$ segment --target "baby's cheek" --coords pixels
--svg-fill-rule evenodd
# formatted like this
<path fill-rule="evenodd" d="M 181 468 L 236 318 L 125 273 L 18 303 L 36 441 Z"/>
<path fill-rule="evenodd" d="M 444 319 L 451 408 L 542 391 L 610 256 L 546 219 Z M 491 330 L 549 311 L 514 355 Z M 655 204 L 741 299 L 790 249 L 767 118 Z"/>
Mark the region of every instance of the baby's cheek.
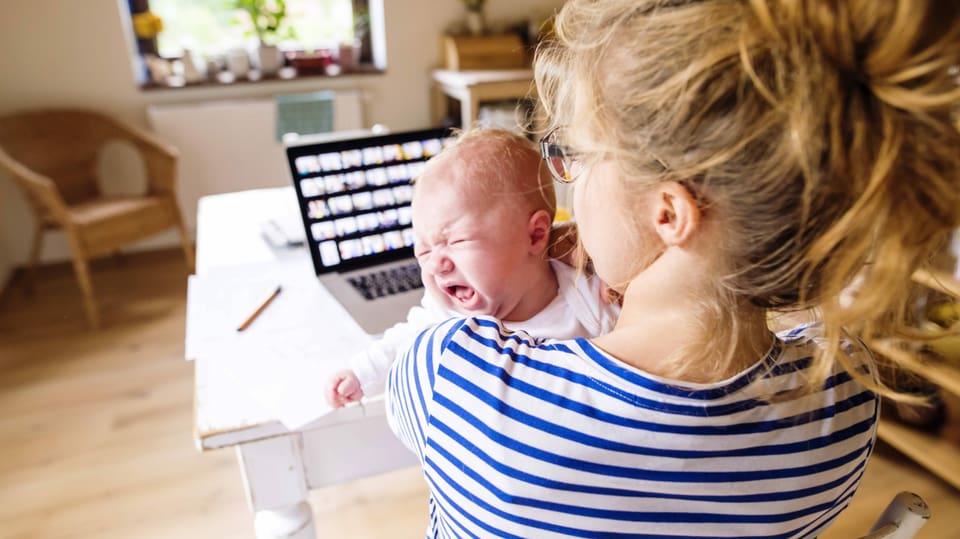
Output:
<path fill-rule="evenodd" d="M 435 298 L 436 298 L 448 307 L 450 302 L 445 291 L 439 288 L 434 281 L 432 277 L 424 273 L 422 277 L 422 280 L 427 291 Z"/>
<path fill-rule="evenodd" d="M 483 251 L 471 249 L 460 253 L 456 261 L 459 270 L 475 275 L 488 273 L 492 266 L 496 266 L 496 253 L 490 253 Z"/>
<path fill-rule="evenodd" d="M 421 279 L 424 284 L 425 288 L 431 292 L 436 293 L 440 290 L 434 281 L 432 275 L 427 272 L 422 272 Z"/>

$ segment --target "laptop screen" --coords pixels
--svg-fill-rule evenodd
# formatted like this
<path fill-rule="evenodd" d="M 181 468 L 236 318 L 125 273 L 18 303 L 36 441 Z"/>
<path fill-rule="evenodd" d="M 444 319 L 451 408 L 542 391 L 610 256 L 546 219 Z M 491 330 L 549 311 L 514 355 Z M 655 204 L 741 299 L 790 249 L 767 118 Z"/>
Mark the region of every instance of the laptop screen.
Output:
<path fill-rule="evenodd" d="M 355 269 L 412 256 L 414 240 L 411 209 L 412 179 L 418 175 L 426 160 L 435 155 L 453 139 L 448 129 L 430 129 L 292 146 L 285 148 L 305 228 L 307 241 L 317 274 Z"/>

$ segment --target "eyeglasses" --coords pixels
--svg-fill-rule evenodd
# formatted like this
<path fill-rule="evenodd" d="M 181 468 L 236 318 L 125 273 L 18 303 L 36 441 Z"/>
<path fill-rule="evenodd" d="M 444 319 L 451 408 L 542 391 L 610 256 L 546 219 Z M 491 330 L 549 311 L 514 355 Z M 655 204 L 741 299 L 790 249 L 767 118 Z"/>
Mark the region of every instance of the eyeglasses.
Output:
<path fill-rule="evenodd" d="M 559 183 L 572 183 L 583 171 L 584 167 L 581 154 L 574 152 L 570 147 L 563 144 L 565 129 L 561 126 L 551 130 L 539 141 L 539 145 L 542 158 L 547 164 L 551 174 Z"/>

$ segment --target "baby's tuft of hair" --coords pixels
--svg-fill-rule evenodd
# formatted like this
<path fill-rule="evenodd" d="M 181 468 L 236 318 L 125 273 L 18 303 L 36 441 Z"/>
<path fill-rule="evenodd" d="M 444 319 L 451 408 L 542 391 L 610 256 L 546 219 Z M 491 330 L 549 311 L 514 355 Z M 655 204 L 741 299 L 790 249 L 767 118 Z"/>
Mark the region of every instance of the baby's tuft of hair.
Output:
<path fill-rule="evenodd" d="M 546 211 L 552 217 L 556 210 L 556 199 L 552 178 L 546 168 L 534 143 L 522 135 L 500 128 L 485 127 L 470 129 L 459 134 L 454 142 L 429 161 L 415 181 L 415 189 L 427 188 L 433 182 L 453 183 L 463 189 L 465 196 L 472 196 L 481 204 L 502 205 L 532 214 L 539 210 Z"/>

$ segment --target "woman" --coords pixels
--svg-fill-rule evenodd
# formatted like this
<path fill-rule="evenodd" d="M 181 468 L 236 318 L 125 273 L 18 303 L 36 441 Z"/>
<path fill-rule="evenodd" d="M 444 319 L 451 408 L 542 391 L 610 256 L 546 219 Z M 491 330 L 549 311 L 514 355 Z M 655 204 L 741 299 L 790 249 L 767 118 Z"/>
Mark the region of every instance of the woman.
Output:
<path fill-rule="evenodd" d="M 873 447 L 881 386 L 867 346 L 910 368 L 904 342 L 913 270 L 927 263 L 960 221 L 960 138 L 951 109 L 960 94 L 949 72 L 960 62 L 960 5 L 945 1 L 702 0 L 698 1 L 571 0 L 556 20 L 556 37 L 539 50 L 535 67 L 539 96 L 554 127 L 540 145 L 558 181 L 575 181 L 574 205 L 583 244 L 599 276 L 623 294 L 622 314 L 613 332 L 590 340 L 554 341 L 506 331 L 492 318 L 454 319 L 425 332 L 389 377 L 389 419 L 395 431 L 419 456 L 431 491 L 430 537 L 815 537 L 850 503 Z M 767 326 L 768 313 L 818 307 L 820 323 L 773 336 Z"/>

